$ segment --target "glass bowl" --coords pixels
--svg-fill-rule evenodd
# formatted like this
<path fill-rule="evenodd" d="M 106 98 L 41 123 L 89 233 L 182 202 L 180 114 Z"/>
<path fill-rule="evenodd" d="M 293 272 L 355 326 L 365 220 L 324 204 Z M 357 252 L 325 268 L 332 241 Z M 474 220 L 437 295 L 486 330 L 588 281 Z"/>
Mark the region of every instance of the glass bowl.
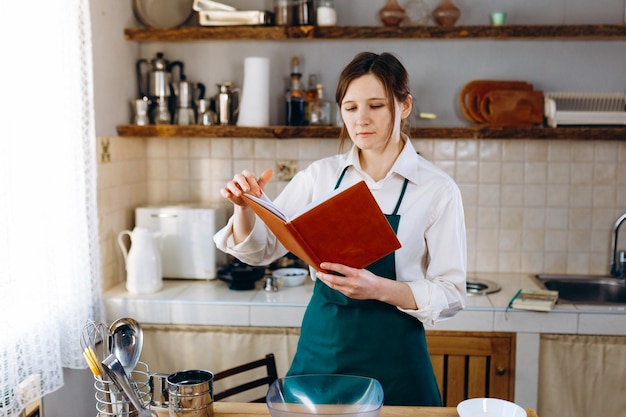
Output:
<path fill-rule="evenodd" d="M 292 417 L 316 415 L 339 417 L 377 417 L 383 404 L 384 395 L 381 384 L 375 379 L 357 376 L 343 375 L 320 374 L 314 375 L 290 376 L 277 379 L 270 387 L 266 396 L 266 401 L 271 417 Z"/>
<path fill-rule="evenodd" d="M 527 417 L 527 413 L 523 408 L 516 404 L 505 400 L 493 398 L 475 398 L 462 401 L 457 406 L 457 411 L 460 417 Z"/>

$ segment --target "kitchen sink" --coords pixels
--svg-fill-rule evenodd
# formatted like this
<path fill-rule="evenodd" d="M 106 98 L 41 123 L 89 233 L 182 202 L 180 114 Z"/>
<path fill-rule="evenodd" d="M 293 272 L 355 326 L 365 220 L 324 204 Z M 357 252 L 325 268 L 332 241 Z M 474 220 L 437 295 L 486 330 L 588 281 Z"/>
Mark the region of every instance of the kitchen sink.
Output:
<path fill-rule="evenodd" d="M 582 275 L 552 274 L 538 274 L 533 277 L 536 282 L 544 289 L 559 291 L 559 300 L 573 303 L 590 304 L 626 304 L 626 282 L 610 276 Z"/>

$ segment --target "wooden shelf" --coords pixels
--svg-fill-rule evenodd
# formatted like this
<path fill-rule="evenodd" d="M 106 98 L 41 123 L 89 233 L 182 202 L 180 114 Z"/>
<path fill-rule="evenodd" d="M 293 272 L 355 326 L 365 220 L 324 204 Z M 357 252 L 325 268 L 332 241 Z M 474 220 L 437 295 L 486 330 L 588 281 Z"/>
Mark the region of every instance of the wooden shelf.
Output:
<path fill-rule="evenodd" d="M 447 39 L 483 39 L 512 40 L 516 39 L 565 40 L 626 40 L 626 24 L 616 24 L 614 25 L 520 25 L 486 26 L 479 25 L 447 27 L 429 26 L 404 27 L 364 26 L 337 26 L 333 27 L 299 26 L 284 27 L 280 26 L 234 26 L 212 27 L 186 27 L 173 29 L 153 28 L 125 28 L 124 35 L 126 40 L 149 42 L 157 41 L 170 42 L 222 40 L 267 40 L 272 41 L 303 40 L 414 39 L 440 40 Z"/>
<path fill-rule="evenodd" d="M 626 127 L 560 127 L 554 128 L 542 127 L 474 126 L 469 127 L 419 127 L 411 129 L 411 137 L 415 139 L 421 138 L 438 139 L 550 139 L 573 140 L 626 140 Z M 130 125 L 119 125 L 116 130 L 121 137 L 151 137 L 174 138 L 204 137 L 209 138 L 244 138 L 277 139 L 320 138 L 336 139 L 341 131 L 338 127 L 322 126 L 318 127 L 308 126 L 301 127 L 285 126 L 251 127 L 227 126 L 193 126 L 159 125 L 142 126 Z"/>

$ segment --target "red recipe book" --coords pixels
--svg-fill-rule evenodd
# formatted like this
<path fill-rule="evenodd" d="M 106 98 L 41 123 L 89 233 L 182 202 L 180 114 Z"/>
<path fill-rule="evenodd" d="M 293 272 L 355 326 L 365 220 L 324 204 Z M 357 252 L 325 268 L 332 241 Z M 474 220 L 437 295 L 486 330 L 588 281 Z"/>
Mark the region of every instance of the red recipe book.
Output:
<path fill-rule="evenodd" d="M 244 193 L 244 197 L 250 206 L 258 216 L 276 236 L 286 249 L 317 270 L 321 269 L 319 265 L 323 262 L 339 263 L 356 268 L 363 268 L 401 247 L 400 243 L 391 227 L 364 181 L 361 181 L 349 187 L 336 190 L 320 201 L 313 202 L 291 219 L 281 212 L 265 194 L 260 198 Z"/>

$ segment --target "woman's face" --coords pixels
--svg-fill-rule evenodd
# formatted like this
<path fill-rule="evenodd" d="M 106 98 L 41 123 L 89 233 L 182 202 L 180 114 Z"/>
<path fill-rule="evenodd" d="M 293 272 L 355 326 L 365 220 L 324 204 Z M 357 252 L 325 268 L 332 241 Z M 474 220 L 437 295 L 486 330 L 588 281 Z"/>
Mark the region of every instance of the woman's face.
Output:
<path fill-rule="evenodd" d="M 388 143 L 389 124 L 394 123 L 391 140 L 400 140 L 400 123 L 402 118 L 407 117 L 410 112 L 410 104 L 403 105 L 394 99 L 394 108 L 391 113 L 396 116 L 391 119 L 387 101 L 386 92 L 382 83 L 372 74 L 367 74 L 353 80 L 349 85 L 341 104 L 341 113 L 345 126 L 352 141 L 361 149 L 381 149 Z"/>

